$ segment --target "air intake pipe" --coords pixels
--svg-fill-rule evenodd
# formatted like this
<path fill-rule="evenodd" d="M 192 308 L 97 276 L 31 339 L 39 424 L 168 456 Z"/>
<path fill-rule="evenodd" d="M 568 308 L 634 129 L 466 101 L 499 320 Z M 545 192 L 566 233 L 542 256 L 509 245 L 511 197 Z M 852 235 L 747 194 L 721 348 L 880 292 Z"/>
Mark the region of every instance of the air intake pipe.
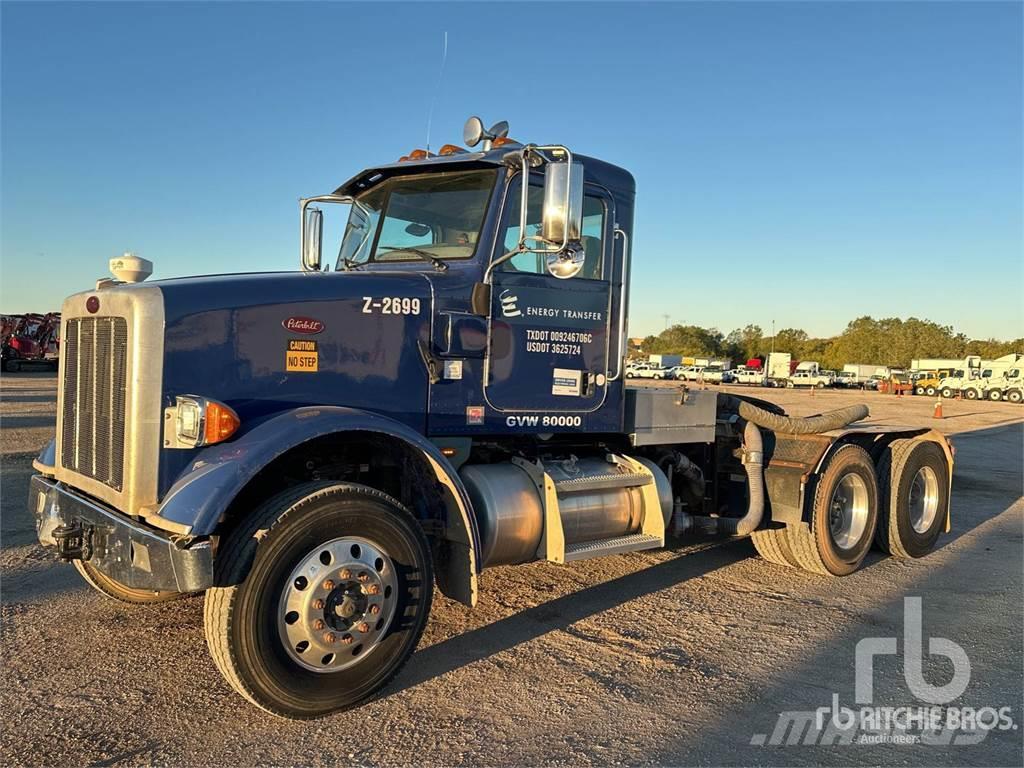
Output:
<path fill-rule="evenodd" d="M 722 409 L 737 412 L 742 418 L 759 426 L 778 433 L 799 435 L 820 433 L 838 429 L 865 418 L 869 415 L 868 406 L 861 404 L 855 405 L 806 418 L 795 418 L 770 412 L 739 398 L 728 396 L 722 398 Z"/>
<path fill-rule="evenodd" d="M 839 428 L 866 417 L 869 412 L 866 405 L 857 405 L 806 418 L 795 418 L 773 413 L 736 398 L 728 397 L 724 404 L 727 408 L 736 410 L 746 421 L 743 433 L 743 463 L 748 482 L 748 510 L 742 518 L 697 516 L 692 520 L 706 530 L 736 536 L 748 535 L 758 528 L 763 517 L 765 502 L 765 490 L 763 450 L 763 441 L 759 426 L 784 434 L 815 434 Z"/>

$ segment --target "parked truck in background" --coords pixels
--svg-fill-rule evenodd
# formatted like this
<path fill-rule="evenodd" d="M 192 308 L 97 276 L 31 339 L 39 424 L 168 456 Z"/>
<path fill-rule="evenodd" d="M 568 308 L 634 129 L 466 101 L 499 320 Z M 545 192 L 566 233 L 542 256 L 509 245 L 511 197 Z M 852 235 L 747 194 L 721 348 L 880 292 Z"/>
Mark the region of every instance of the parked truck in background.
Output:
<path fill-rule="evenodd" d="M 228 685 L 252 703 L 282 717 L 311 718 L 358 705 L 386 686 L 418 646 L 435 589 L 472 608 L 477 602 L 482 569 L 541 561 L 561 563 L 663 547 L 669 535 L 750 536 L 762 558 L 836 577 L 857 571 L 873 541 L 897 557 L 923 557 L 948 527 L 953 454 L 942 434 L 925 428 L 863 426 L 864 405 L 797 420 L 771 404 L 709 390 L 624 386 L 635 186 L 629 171 L 558 145 L 523 145 L 471 118 L 462 147 L 446 144 L 436 156 L 422 150 L 358 173 L 332 193 L 301 200 L 300 271 L 196 277 L 102 287 L 72 296 L 63 303 L 56 436 L 35 461 L 28 502 L 41 542 L 101 593 L 128 603 L 157 603 L 205 591 L 204 626 L 213 659 Z M 323 243 L 325 210 L 346 217 L 340 242 Z M 334 272 L 321 269 L 324 247 L 339 253 Z"/>
<path fill-rule="evenodd" d="M 767 376 L 763 368 L 758 368 L 742 367 L 734 372 L 733 379 L 735 383 L 740 384 L 763 386 L 767 385 Z"/>
<path fill-rule="evenodd" d="M 793 370 L 793 363 L 791 353 L 773 352 L 768 355 L 765 368 L 769 385 L 774 386 L 785 386 Z"/>
<path fill-rule="evenodd" d="M 667 369 L 681 364 L 682 360 L 682 355 L 654 354 L 648 356 L 648 362 L 655 366 Z"/>
<path fill-rule="evenodd" d="M 979 375 L 965 383 L 961 389 L 963 396 L 968 400 L 983 399 L 997 400 L 1002 399 L 1002 392 L 1011 386 L 1007 381 L 1007 374 L 1012 370 L 1018 369 L 1024 356 L 1015 353 L 1011 353 L 991 361 L 982 361 Z"/>
<path fill-rule="evenodd" d="M 642 362 L 626 367 L 625 378 L 629 379 L 634 378 L 646 378 L 659 380 L 672 377 L 669 369 L 654 363 Z"/>
<path fill-rule="evenodd" d="M 797 370 L 787 380 L 786 386 L 790 388 L 801 387 L 811 387 L 821 389 L 830 385 L 830 380 L 828 376 L 821 373 L 812 372 L 807 370 Z"/>

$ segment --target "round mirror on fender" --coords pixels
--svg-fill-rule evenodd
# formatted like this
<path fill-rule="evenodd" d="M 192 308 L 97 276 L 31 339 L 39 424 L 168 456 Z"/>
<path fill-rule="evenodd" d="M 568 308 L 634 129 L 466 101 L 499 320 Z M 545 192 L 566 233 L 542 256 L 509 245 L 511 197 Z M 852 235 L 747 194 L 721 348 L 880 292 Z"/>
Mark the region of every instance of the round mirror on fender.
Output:
<path fill-rule="evenodd" d="M 575 277 L 583 268 L 586 255 L 584 250 L 578 242 L 570 245 L 567 250 L 548 254 L 546 258 L 546 267 L 549 274 L 559 279 L 567 279 Z"/>
<path fill-rule="evenodd" d="M 430 233 L 431 230 L 429 226 L 421 223 L 412 222 L 405 229 L 406 233 L 418 237 L 422 237 Z"/>
<path fill-rule="evenodd" d="M 476 146 L 485 136 L 485 130 L 481 119 L 476 116 L 471 116 L 465 123 L 463 136 L 465 144 L 470 147 Z"/>

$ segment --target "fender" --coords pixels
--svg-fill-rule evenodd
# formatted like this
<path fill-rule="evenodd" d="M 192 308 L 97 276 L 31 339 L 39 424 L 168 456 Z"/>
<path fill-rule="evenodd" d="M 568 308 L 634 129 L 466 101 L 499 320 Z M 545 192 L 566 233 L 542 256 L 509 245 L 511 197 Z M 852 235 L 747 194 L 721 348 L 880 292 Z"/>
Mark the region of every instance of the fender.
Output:
<path fill-rule="evenodd" d="M 212 534 L 225 511 L 241 490 L 267 465 L 290 450 L 318 437 L 347 432 L 371 432 L 398 439 L 418 450 L 432 469 L 438 481 L 445 489 L 447 511 L 444 537 L 451 542 L 450 563 L 437 569 L 440 585 L 446 594 L 470 606 L 475 605 L 477 593 L 476 578 L 481 561 L 479 533 L 469 498 L 458 474 L 436 445 L 404 424 L 372 412 L 340 406 L 308 406 L 283 412 L 257 424 L 239 437 L 203 450 L 176 480 L 157 509 L 146 515 L 152 523 L 184 535 L 203 536 Z"/>

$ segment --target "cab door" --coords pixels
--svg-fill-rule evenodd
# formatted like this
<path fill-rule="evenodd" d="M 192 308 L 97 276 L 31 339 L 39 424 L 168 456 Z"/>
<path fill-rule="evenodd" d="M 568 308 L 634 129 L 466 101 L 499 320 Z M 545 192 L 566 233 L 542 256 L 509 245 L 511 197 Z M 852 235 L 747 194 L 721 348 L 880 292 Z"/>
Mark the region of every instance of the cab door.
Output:
<path fill-rule="evenodd" d="M 502 412 L 586 414 L 600 409 L 606 399 L 610 332 L 613 200 L 602 189 L 585 187 L 582 243 L 586 254 L 583 270 L 571 279 L 559 279 L 548 274 L 543 254 L 521 253 L 493 271 L 484 392 L 488 406 Z M 513 182 L 506 197 L 508 203 L 498 235 L 494 259 L 515 247 L 519 237 L 519 186 Z M 528 229 L 538 228 L 543 190 L 531 184 Z"/>

